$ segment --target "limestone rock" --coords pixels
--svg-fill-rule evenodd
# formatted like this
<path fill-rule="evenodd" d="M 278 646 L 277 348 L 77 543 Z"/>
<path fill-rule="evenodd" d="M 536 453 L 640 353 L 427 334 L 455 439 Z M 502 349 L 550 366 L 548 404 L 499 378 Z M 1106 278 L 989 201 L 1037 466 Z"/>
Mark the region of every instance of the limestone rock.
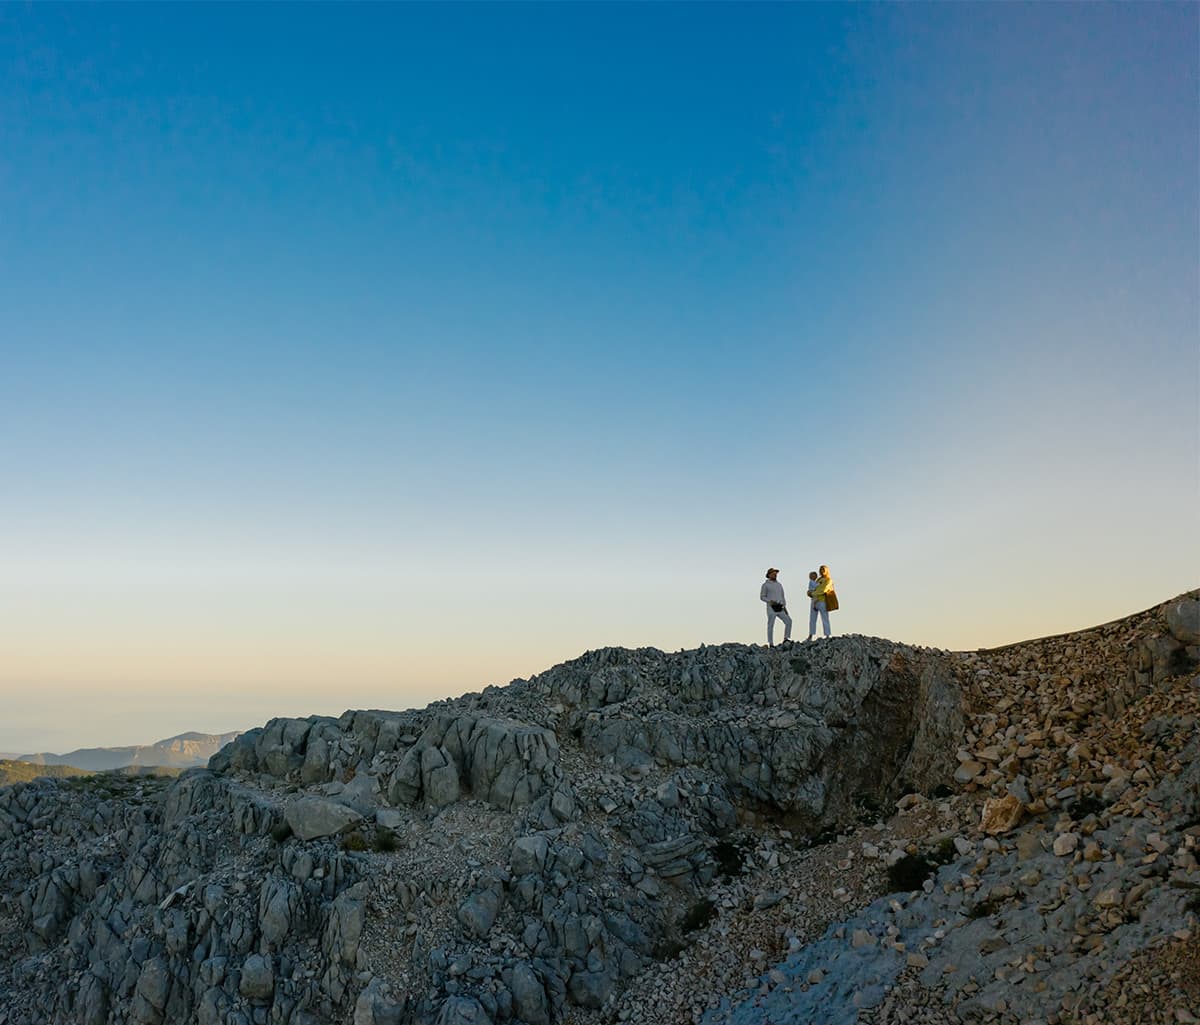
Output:
<path fill-rule="evenodd" d="M 1200 599 L 1185 598 L 1166 606 L 1165 615 L 1168 628 L 1176 640 L 1185 645 L 1200 645 Z"/>
<path fill-rule="evenodd" d="M 523 681 L 406 712 L 350 711 L 339 717 L 274 720 L 176 781 L 113 778 L 0 786 L 0 1024 L 195 1025 L 453 1025 L 602 1019 L 644 1025 L 684 1019 L 715 1025 L 876 1020 L 1068 1021 L 1142 1025 L 1196 1005 L 1188 971 L 1199 951 L 1192 895 L 1200 881 L 1200 696 L 1171 603 L 1112 625 L 989 651 L 948 653 L 853 635 L 786 652 L 730 643 L 677 653 L 602 649 Z M 367 815 L 307 840 L 291 826 L 308 801 Z M 965 763 L 974 762 L 961 788 L 944 787 Z M 1015 800 L 1030 820 L 1004 823 Z M 899 892 L 877 899 L 892 869 Z"/>
<path fill-rule="evenodd" d="M 250 956 L 243 962 L 239 990 L 242 995 L 253 1000 L 266 1000 L 274 993 L 274 972 L 271 958 L 256 954 Z"/>
<path fill-rule="evenodd" d="M 510 859 L 511 872 L 516 875 L 540 872 L 546 863 L 549 849 L 548 843 L 545 836 L 533 836 L 520 837 L 514 842 Z"/>
<path fill-rule="evenodd" d="M 469 935 L 478 938 L 486 936 L 494 923 L 501 906 L 501 895 L 495 888 L 486 888 L 475 893 L 459 907 L 457 916 L 460 923 Z"/>
<path fill-rule="evenodd" d="M 287 806 L 286 819 L 293 833 L 302 840 L 310 840 L 339 834 L 361 822 L 363 816 L 340 802 L 318 797 L 303 797 Z"/>
<path fill-rule="evenodd" d="M 519 961 L 513 968 L 511 985 L 514 1005 L 518 1017 L 530 1025 L 551 1025 L 551 1017 L 544 986 L 527 961 Z"/>
<path fill-rule="evenodd" d="M 980 827 L 983 832 L 990 835 L 999 835 L 1009 832 L 1018 825 L 1024 810 L 1022 803 L 1015 795 L 1009 793 L 999 798 L 989 798 L 984 802 Z"/>
<path fill-rule="evenodd" d="M 1078 834 L 1073 832 L 1066 832 L 1059 835 L 1055 840 L 1053 844 L 1053 848 L 1054 854 L 1061 857 L 1073 853 L 1077 848 L 1081 839 Z"/>

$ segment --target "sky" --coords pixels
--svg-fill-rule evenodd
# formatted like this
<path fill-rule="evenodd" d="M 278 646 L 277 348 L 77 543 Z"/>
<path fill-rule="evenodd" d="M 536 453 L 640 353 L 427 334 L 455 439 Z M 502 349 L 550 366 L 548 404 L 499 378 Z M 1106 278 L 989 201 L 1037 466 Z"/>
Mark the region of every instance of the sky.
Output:
<path fill-rule="evenodd" d="M 1098 625 L 1200 585 L 1200 7 L 1187 3 L 1043 5 L 0 5 L 0 751 L 15 753 L 149 742 L 181 732 L 248 729 L 272 717 L 412 706 L 524 677 L 602 645 L 681 647 L 766 640 L 760 581 L 776 565 L 803 637 L 807 571 L 828 563 L 842 602 L 833 629 L 960 650 Z"/>

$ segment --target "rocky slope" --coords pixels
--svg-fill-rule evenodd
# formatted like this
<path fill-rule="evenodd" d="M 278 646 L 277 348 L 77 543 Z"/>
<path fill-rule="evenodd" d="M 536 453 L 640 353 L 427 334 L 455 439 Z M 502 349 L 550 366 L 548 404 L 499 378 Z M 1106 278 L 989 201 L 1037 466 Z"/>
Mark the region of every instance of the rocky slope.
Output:
<path fill-rule="evenodd" d="M 0 789 L 0 1025 L 140 1023 L 347 1025 L 650 1022 L 1188 1022 L 1199 1016 L 1197 909 L 1200 905 L 1199 602 L 1195 593 L 1112 625 L 992 651 L 948 653 L 855 636 L 779 650 L 730 644 L 671 654 L 649 649 L 595 651 L 531 679 L 409 712 L 352 711 L 337 719 L 273 720 L 176 780 L 106 777 L 29 783 Z"/>

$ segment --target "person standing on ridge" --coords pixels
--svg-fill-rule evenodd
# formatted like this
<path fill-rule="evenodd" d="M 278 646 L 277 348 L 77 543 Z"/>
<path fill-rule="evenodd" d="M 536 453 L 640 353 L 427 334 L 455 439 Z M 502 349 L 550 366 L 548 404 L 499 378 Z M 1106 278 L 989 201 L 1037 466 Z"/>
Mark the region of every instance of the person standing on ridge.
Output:
<path fill-rule="evenodd" d="M 831 629 L 827 604 L 825 595 L 834 591 L 833 582 L 830 575 L 828 566 L 822 565 L 819 569 L 819 576 L 815 585 L 809 588 L 810 604 L 810 621 L 808 641 L 814 640 L 816 631 L 818 612 L 821 618 L 825 638 L 831 637 Z"/>
<path fill-rule="evenodd" d="M 783 586 L 777 580 L 779 570 L 771 567 L 766 573 L 766 578 L 760 590 L 760 599 L 767 605 L 767 630 L 768 646 L 773 648 L 773 630 L 776 617 L 782 619 L 785 629 L 784 644 L 790 644 L 790 635 L 793 621 L 787 611 Z"/>

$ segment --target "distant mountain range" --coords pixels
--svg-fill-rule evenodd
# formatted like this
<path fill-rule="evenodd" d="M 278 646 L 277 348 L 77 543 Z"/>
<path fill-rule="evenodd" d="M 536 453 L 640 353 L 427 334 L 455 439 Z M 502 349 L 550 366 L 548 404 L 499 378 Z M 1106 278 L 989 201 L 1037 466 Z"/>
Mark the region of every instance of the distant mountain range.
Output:
<path fill-rule="evenodd" d="M 44 766 L 63 765 L 86 771 L 102 771 L 133 766 L 152 766 L 186 768 L 206 765 L 209 758 L 223 747 L 241 735 L 240 731 L 216 735 L 188 732 L 145 746 L 112 747 L 80 749 L 60 755 L 46 752 L 14 755 L 0 754 L 0 758 L 4 758 Z"/>

